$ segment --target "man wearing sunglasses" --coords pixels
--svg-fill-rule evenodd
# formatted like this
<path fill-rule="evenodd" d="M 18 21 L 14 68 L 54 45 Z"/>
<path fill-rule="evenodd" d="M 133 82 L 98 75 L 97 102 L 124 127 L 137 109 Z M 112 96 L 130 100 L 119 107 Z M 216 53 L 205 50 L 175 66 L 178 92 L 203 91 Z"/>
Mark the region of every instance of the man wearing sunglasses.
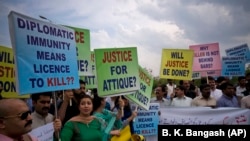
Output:
<path fill-rule="evenodd" d="M 31 117 L 29 108 L 25 102 L 19 99 L 3 99 L 1 100 L 0 101 L 0 141 L 39 141 L 35 138 L 27 134 L 32 130 L 31 124 L 32 126 L 32 117 Z"/>

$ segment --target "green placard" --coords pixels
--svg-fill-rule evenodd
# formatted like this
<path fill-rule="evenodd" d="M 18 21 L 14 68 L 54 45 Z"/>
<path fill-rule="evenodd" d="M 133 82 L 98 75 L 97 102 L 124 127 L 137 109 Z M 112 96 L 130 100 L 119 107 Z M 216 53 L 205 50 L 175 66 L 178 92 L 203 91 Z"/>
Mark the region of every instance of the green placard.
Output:
<path fill-rule="evenodd" d="M 97 82 L 98 91 L 98 95 L 103 97 L 107 96 L 122 95 L 130 94 L 134 92 L 140 88 L 139 85 L 140 84 L 138 67 L 137 48 L 135 47 L 129 47 L 127 48 L 116 48 L 96 49 L 94 50 L 95 58 Z"/>
<path fill-rule="evenodd" d="M 140 86 L 140 90 L 139 90 L 132 94 L 124 96 L 127 98 L 131 101 L 135 103 L 142 108 L 146 110 L 148 110 L 150 105 L 150 101 L 152 90 L 153 84 L 153 80 L 154 82 L 152 75 L 150 74 L 144 69 L 140 66 L 139 67 Z"/>

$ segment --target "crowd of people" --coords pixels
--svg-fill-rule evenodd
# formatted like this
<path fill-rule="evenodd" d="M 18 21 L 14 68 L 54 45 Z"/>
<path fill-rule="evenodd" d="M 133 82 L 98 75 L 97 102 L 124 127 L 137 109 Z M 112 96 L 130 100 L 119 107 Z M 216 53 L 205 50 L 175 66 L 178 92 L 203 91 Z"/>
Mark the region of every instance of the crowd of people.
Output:
<path fill-rule="evenodd" d="M 80 80 L 80 89 L 70 89 L 56 92 L 57 99 L 53 99 L 53 92 L 44 92 L 32 94 L 31 95 L 30 99 L 25 100 L 8 98 L 1 98 L 0 103 L 0 141 L 37 141 L 37 139 L 28 134 L 32 130 L 45 125 L 49 123 L 53 123 L 54 133 L 54 140 L 69 141 L 109 141 L 114 136 L 119 136 L 122 129 L 127 126 L 130 126 L 131 134 L 133 134 L 133 119 L 137 116 L 137 112 L 131 110 L 129 102 L 125 97 L 121 96 L 112 97 L 113 101 L 107 102 L 106 98 L 100 97 L 99 98 L 97 89 L 93 89 L 91 95 L 87 95 L 84 81 Z M 113 105 L 112 109 L 110 105 Z"/>
<path fill-rule="evenodd" d="M 173 84 L 173 80 L 169 79 L 167 84 L 161 84 L 156 87 L 154 91 L 156 97 L 152 98 L 150 102 L 156 102 L 160 103 L 160 107 L 171 107 L 169 106 L 178 107 L 196 107 L 200 106 L 217 108 L 215 107 L 227 107 L 250 108 L 250 72 L 244 76 L 238 76 L 238 84 L 233 84 L 227 77 L 219 76 L 216 81 L 215 77 L 210 76 L 201 79 L 201 83 L 199 87 L 195 85 L 193 81 L 187 80 L 180 80 L 179 85 Z"/>
<path fill-rule="evenodd" d="M 70 89 L 56 92 L 56 99 L 53 99 L 53 92 L 43 92 L 34 94 L 26 101 L 20 99 L 6 98 L 1 98 L 0 103 L 0 141 L 36 141 L 37 139 L 28 134 L 32 130 L 45 125 L 49 123 L 53 123 L 54 133 L 54 140 L 69 141 L 101 141 L 108 141 L 114 136 L 120 136 L 120 130 L 129 125 L 131 134 L 134 135 L 133 120 L 137 115 L 137 111 L 133 111 L 131 108 L 131 102 L 123 96 L 103 97 L 98 97 L 98 89 L 93 89 L 91 94 L 86 93 L 85 81 L 80 80 L 80 89 Z M 173 80 L 169 79 L 167 84 L 162 84 L 154 88 L 155 97 L 151 97 L 151 103 L 159 103 L 161 108 L 168 107 L 190 107 L 199 106 L 216 108 L 217 107 L 229 107 L 250 108 L 250 74 L 245 75 L 247 76 L 238 77 L 238 84 L 232 84 L 229 80 L 224 77 L 218 77 L 216 81 L 215 77 L 209 76 L 201 81 L 201 85 L 199 87 L 194 85 L 193 81 L 185 80 L 180 80 L 178 84 L 174 84 Z"/>

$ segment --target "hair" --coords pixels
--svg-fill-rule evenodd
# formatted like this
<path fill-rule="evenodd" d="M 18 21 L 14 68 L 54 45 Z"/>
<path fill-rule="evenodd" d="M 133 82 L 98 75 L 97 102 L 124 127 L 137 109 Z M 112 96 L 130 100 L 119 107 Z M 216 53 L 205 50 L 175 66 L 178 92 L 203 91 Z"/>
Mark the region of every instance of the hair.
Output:
<path fill-rule="evenodd" d="M 31 95 L 31 97 L 32 101 L 36 101 L 40 99 L 40 96 L 49 96 L 51 98 L 52 97 L 52 93 L 50 92 L 42 92 L 40 93 L 36 93 Z"/>
<path fill-rule="evenodd" d="M 217 79 L 217 83 L 221 83 L 223 81 L 227 79 L 223 76 L 219 76 Z"/>
<path fill-rule="evenodd" d="M 123 99 L 129 100 L 122 95 L 120 96 L 118 96 L 115 100 L 115 107 L 118 108 L 119 106 L 119 101 L 120 97 Z M 131 111 L 132 111 L 131 108 L 129 101 L 127 106 L 126 104 L 124 107 L 124 109 Z"/>
<path fill-rule="evenodd" d="M 210 85 L 208 84 L 201 84 L 200 87 L 200 91 L 201 91 L 206 88 L 209 87 L 210 89 Z"/>
<path fill-rule="evenodd" d="M 180 80 L 179 83 L 179 85 L 183 85 L 183 80 Z"/>
<path fill-rule="evenodd" d="M 202 77 L 201 80 L 201 84 L 207 84 L 208 82 L 207 83 L 207 78 L 206 77 Z M 208 75 L 208 77 L 209 77 L 209 76 Z M 209 81 L 209 78 L 208 79 Z"/>
<path fill-rule="evenodd" d="M 167 86 L 163 84 L 161 84 L 156 87 L 161 87 L 162 92 L 166 92 L 166 88 Z"/>
<path fill-rule="evenodd" d="M 80 95 L 78 99 L 77 100 L 77 106 L 79 107 L 82 99 L 88 98 L 91 99 L 92 104 L 93 104 L 93 100 L 91 96 L 89 95 Z"/>
<path fill-rule="evenodd" d="M 86 85 L 86 82 L 80 79 L 79 80 L 79 84 L 83 84 Z"/>
<path fill-rule="evenodd" d="M 183 91 L 185 92 L 185 87 L 183 85 L 179 85 L 175 87 L 178 88 Z"/>
<path fill-rule="evenodd" d="M 214 80 L 215 81 L 214 77 L 210 76 L 208 76 L 208 80 Z"/>
<path fill-rule="evenodd" d="M 228 82 L 221 84 L 220 87 L 221 90 L 225 90 L 228 86 L 230 86 L 234 87 L 233 84 L 232 84 Z"/>
<path fill-rule="evenodd" d="M 238 79 L 238 81 L 240 81 L 246 78 L 244 77 L 246 76 L 239 76 Z"/>
<path fill-rule="evenodd" d="M 101 103 L 104 98 L 103 97 L 99 97 L 98 94 L 97 90 L 95 87 L 93 90 L 93 111 L 96 111 L 101 105 Z"/>

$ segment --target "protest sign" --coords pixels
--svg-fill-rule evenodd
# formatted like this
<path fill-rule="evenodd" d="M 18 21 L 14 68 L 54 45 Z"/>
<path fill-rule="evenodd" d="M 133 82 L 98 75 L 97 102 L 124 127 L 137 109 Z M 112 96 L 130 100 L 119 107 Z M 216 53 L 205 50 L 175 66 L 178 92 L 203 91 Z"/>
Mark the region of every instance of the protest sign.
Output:
<path fill-rule="evenodd" d="M 192 74 L 193 56 L 193 50 L 179 49 L 163 49 L 162 52 L 161 66 L 160 73 L 160 78 L 174 79 L 181 80 L 191 80 L 192 78 Z"/>
<path fill-rule="evenodd" d="M 131 94 L 131 93 L 136 91 L 140 89 L 139 76 L 138 64 L 137 53 L 137 48 L 135 47 L 130 47 L 126 48 L 116 48 L 96 49 L 94 50 L 96 66 L 96 74 L 98 82 L 97 81 L 98 91 L 98 95 L 101 96 L 124 95 L 127 94 Z"/>
<path fill-rule="evenodd" d="M 230 48 L 229 48 L 225 50 L 227 56 L 245 56 L 247 62 L 249 62 L 250 60 L 250 52 L 249 48 L 247 44 L 243 44 L 238 46 Z"/>
<path fill-rule="evenodd" d="M 4 47 L 5 46 L 0 46 L 0 85 L 2 86 L 3 90 L 1 93 L 4 98 L 27 98 L 31 97 L 28 95 L 24 95 L 20 96 L 16 91 L 15 78 L 15 64 L 13 52 L 12 48 Z"/>
<path fill-rule="evenodd" d="M 152 75 L 151 75 L 144 69 L 140 66 L 139 65 L 139 70 L 140 86 L 140 90 L 138 90 L 134 93 L 127 95 L 125 95 L 126 98 L 135 103 L 144 109 L 147 110 L 149 109 L 149 107 L 151 96 L 153 84 L 154 79 L 153 79 Z"/>
<path fill-rule="evenodd" d="M 91 61 L 90 59 L 91 71 L 92 69 L 91 75 L 85 76 L 80 76 L 80 79 L 85 81 L 86 82 L 85 86 L 88 90 L 89 89 L 97 88 L 97 83 L 96 74 L 95 59 L 94 53 L 95 52 L 91 51 Z"/>
<path fill-rule="evenodd" d="M 231 56 L 227 57 L 222 57 L 222 75 L 225 76 L 244 76 L 245 74 L 245 57 L 243 56 Z"/>
<path fill-rule="evenodd" d="M 158 131 L 159 117 L 158 113 L 159 114 L 160 107 L 159 103 L 150 103 L 150 105 L 149 110 L 145 110 L 140 108 L 138 108 L 137 116 L 133 125 L 134 127 L 135 134 L 141 134 L 145 136 L 154 135 L 158 133 Z"/>
<path fill-rule="evenodd" d="M 76 28 L 78 27 L 65 26 L 74 30 L 75 32 L 76 50 L 77 48 L 76 54 L 77 52 L 77 61 L 79 76 L 85 76 L 92 75 L 90 59 L 91 58 L 90 41 L 90 31 L 88 29 Z"/>
<path fill-rule="evenodd" d="M 193 67 L 192 66 L 193 71 L 197 72 L 206 71 L 217 70 L 221 70 L 221 60 L 220 56 L 219 43 L 210 43 L 210 44 L 192 45 L 188 47 L 192 50 L 194 50 L 194 54 Z"/>
<path fill-rule="evenodd" d="M 74 32 L 74 30 L 58 25 L 38 20 L 21 14 L 13 11 L 11 11 L 8 16 L 9 20 L 10 33 L 13 50 L 15 59 L 16 77 L 16 89 L 19 94 L 35 93 L 39 92 L 48 91 L 53 91 L 65 89 L 75 88 L 79 88 L 79 78 L 77 69 L 76 46 Z"/>

